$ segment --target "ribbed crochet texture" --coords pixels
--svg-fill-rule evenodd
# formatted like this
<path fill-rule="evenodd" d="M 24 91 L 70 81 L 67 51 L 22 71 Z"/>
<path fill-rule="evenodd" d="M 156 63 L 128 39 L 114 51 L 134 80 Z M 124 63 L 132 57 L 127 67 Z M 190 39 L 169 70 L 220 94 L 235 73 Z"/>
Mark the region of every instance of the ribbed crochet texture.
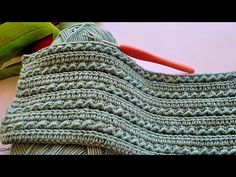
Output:
<path fill-rule="evenodd" d="M 112 152 L 116 154 L 236 154 L 236 76 L 236 72 L 212 74 L 182 75 L 170 75 L 146 71 L 118 49 L 112 46 L 103 43 L 101 39 L 116 42 L 109 32 L 99 29 L 93 24 L 82 24 L 73 26 L 62 31 L 58 38 L 51 46 L 32 54 L 23 56 L 23 65 L 17 87 L 17 94 L 6 115 L 1 127 L 2 143 L 13 143 L 11 154 L 27 154 L 31 148 L 30 154 L 108 154 Z M 82 34 L 87 31 L 95 37 L 95 41 L 85 38 Z"/>

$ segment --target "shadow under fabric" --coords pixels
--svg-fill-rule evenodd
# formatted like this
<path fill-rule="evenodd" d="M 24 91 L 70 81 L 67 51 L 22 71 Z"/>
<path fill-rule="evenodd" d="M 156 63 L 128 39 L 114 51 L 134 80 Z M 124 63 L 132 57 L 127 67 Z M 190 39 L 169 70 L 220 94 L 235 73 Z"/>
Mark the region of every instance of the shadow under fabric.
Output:
<path fill-rule="evenodd" d="M 115 47 L 101 42 L 104 40 L 117 43 L 109 32 L 98 28 L 94 24 L 86 23 L 85 24 L 75 25 L 62 30 L 51 46 L 32 54 L 23 56 L 23 65 L 17 87 L 17 94 L 6 115 L 1 127 L 1 141 L 5 144 L 13 144 L 11 148 L 11 154 L 96 154 L 236 154 L 236 72 L 209 74 L 183 75 L 171 75 L 149 72 L 140 67 L 130 58 Z M 94 40 L 84 37 L 83 33 L 88 33 L 94 36 Z"/>

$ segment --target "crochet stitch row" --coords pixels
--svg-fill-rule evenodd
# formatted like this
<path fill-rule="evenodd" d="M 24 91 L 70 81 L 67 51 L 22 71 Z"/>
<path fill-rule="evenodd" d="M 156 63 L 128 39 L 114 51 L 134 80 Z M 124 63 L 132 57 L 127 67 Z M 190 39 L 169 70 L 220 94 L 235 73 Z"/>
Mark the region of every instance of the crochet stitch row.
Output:
<path fill-rule="evenodd" d="M 236 72 L 212 74 L 184 75 L 172 75 L 149 72 L 140 67 L 131 59 L 115 47 L 105 44 L 99 41 L 80 41 L 75 42 L 56 44 L 41 50 L 31 55 L 24 55 L 23 60 L 23 66 L 17 88 L 17 94 L 12 104 L 9 108 L 1 128 L 1 138 L 3 143 L 13 143 L 14 147 L 23 148 L 35 144 L 32 148 L 39 149 L 38 154 L 44 150 L 39 148 L 45 143 L 49 147 L 56 145 L 54 151 L 60 151 L 64 147 L 64 151 L 76 154 L 92 153 L 105 154 L 112 152 L 122 154 L 236 154 Z M 18 152 L 13 149 L 13 154 Z"/>

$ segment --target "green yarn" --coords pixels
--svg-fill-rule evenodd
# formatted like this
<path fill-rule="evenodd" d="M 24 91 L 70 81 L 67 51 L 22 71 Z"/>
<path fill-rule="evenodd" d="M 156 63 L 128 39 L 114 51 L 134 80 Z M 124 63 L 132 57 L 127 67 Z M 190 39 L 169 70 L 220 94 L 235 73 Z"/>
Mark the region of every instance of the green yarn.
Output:
<path fill-rule="evenodd" d="M 25 144 L 16 143 L 18 144 L 13 144 L 11 148 L 11 155 L 23 155 L 21 154 L 28 155 L 118 155 L 118 154 L 107 149 L 102 148 L 98 147 L 87 146 L 73 145 L 68 145 L 66 144 L 62 145 L 58 144 L 59 145 L 49 144 L 29 144 L 23 143 Z"/>
<path fill-rule="evenodd" d="M 11 154 L 120 154 L 236 154 L 236 72 L 212 74 L 180 75 L 172 75 L 149 72 L 140 67 L 131 59 L 115 47 L 102 43 L 102 39 L 116 42 L 109 32 L 98 28 L 93 24 L 86 24 L 75 25 L 62 31 L 58 37 L 52 45 L 33 54 L 23 56 L 23 66 L 17 88 L 17 94 L 6 115 L 1 127 L 1 137 L 2 143 L 7 144 L 13 143 Z M 82 35 L 87 32 L 95 36 L 95 42 Z"/>
<path fill-rule="evenodd" d="M 80 24 L 82 22 L 59 22 L 59 23 L 56 27 L 60 30 L 62 30 L 76 24 Z"/>

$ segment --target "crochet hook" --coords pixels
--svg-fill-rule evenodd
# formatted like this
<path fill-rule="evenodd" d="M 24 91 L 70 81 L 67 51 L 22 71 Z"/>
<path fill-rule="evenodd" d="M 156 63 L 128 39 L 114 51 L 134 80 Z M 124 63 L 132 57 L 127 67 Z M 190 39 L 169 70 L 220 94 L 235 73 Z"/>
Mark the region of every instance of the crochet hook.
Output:
<path fill-rule="evenodd" d="M 123 52 L 128 55 L 134 58 L 159 64 L 167 66 L 178 70 L 186 72 L 191 74 L 195 72 L 193 68 L 189 66 L 183 64 L 177 63 L 162 57 L 158 56 L 155 55 L 141 49 L 136 48 L 128 45 L 122 45 L 124 44 L 119 45 L 105 40 L 103 40 L 103 42 L 114 46 L 118 48 Z M 94 37 L 88 34 L 83 34 L 86 36 L 94 39 Z"/>

